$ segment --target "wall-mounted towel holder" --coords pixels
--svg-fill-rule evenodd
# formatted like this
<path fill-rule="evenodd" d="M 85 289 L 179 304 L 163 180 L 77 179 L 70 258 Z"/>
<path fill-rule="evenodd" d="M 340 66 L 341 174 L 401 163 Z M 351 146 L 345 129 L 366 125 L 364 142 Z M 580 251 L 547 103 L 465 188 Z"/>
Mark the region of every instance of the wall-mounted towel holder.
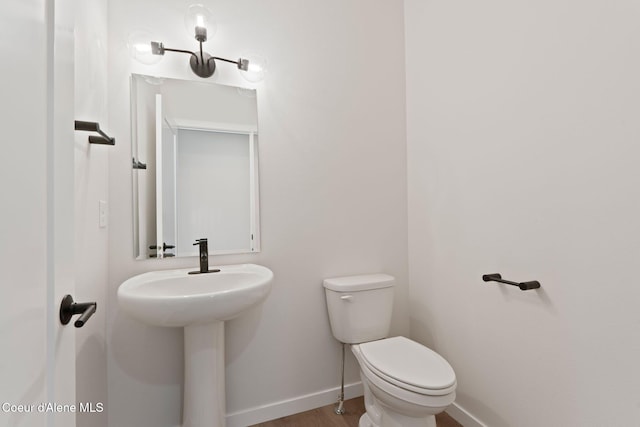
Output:
<path fill-rule="evenodd" d="M 144 170 L 148 169 L 147 168 L 147 164 L 141 162 L 136 160 L 135 158 L 132 158 L 132 165 L 133 169 Z"/>
<path fill-rule="evenodd" d="M 486 274 L 482 276 L 483 281 L 488 282 L 492 281 L 506 284 L 514 286 L 518 286 L 522 291 L 536 289 L 540 288 L 541 284 L 537 281 L 519 282 L 515 282 L 507 280 L 502 279 L 501 274 L 497 273 L 492 274 Z"/>
<path fill-rule="evenodd" d="M 115 138 L 110 137 L 105 133 L 101 130 L 99 124 L 96 122 L 91 122 L 81 121 L 75 120 L 75 130 L 83 131 L 96 132 L 102 136 L 89 136 L 89 143 L 95 144 L 108 145 L 115 145 Z"/>

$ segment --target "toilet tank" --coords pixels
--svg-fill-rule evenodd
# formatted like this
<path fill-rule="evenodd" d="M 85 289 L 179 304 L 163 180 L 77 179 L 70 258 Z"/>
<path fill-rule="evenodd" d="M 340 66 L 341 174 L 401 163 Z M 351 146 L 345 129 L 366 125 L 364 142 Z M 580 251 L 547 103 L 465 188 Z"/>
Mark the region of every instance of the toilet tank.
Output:
<path fill-rule="evenodd" d="M 364 275 L 343 277 L 327 279 L 323 281 L 332 333 L 336 339 L 342 342 L 351 344 L 367 342 L 384 338 L 388 335 L 391 321 L 393 302 L 393 287 L 395 283 L 394 277 L 386 274 L 370 274 Z"/>

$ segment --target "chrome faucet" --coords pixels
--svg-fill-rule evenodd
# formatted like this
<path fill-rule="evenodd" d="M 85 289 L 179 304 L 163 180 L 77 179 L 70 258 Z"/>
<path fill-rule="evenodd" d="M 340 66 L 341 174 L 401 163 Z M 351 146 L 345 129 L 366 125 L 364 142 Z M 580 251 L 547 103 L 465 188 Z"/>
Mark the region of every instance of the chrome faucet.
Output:
<path fill-rule="evenodd" d="M 221 270 L 217 269 L 209 270 L 208 261 L 208 238 L 200 238 L 202 239 L 197 239 L 193 246 L 199 245 L 199 264 L 200 268 L 199 271 L 192 271 L 188 274 L 199 274 L 219 272 Z"/>

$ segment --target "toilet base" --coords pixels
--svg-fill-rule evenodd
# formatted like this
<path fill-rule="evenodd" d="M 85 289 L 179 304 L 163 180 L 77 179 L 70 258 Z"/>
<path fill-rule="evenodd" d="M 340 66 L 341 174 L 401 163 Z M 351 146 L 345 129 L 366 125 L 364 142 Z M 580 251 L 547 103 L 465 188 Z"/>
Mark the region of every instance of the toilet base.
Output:
<path fill-rule="evenodd" d="M 431 415 L 424 417 L 416 418 L 403 415 L 393 411 L 388 408 L 384 408 L 382 412 L 382 419 L 380 427 L 436 427 L 436 422 L 435 415 Z"/>
<path fill-rule="evenodd" d="M 359 427 L 379 427 L 371 421 L 371 420 L 367 413 L 366 413 L 362 415 L 359 421 Z"/>
<path fill-rule="evenodd" d="M 381 425 L 376 425 L 366 413 L 362 415 L 359 421 L 359 427 L 436 427 L 436 419 L 434 415 L 418 419 L 404 416 L 397 414 L 391 414 L 388 412 L 384 412 Z"/>

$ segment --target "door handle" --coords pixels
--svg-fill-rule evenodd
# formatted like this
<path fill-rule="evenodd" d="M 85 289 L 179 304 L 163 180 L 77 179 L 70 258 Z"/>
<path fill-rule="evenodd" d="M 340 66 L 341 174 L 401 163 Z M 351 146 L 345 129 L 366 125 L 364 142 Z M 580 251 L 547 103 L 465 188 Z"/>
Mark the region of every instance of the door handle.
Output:
<path fill-rule="evenodd" d="M 81 315 L 74 323 L 74 327 L 78 328 L 82 327 L 95 312 L 97 308 L 97 302 L 77 303 L 73 301 L 73 296 L 66 294 L 61 303 L 59 314 L 60 321 L 64 325 L 68 324 L 73 315 Z"/>

